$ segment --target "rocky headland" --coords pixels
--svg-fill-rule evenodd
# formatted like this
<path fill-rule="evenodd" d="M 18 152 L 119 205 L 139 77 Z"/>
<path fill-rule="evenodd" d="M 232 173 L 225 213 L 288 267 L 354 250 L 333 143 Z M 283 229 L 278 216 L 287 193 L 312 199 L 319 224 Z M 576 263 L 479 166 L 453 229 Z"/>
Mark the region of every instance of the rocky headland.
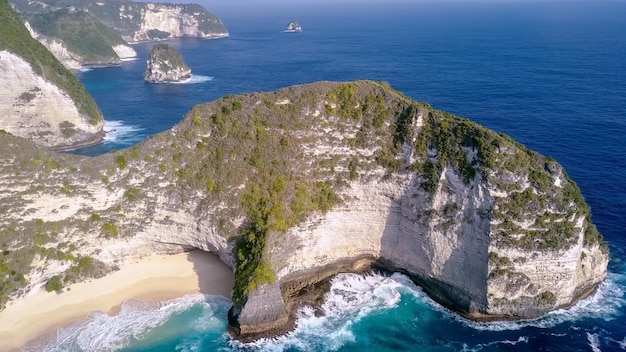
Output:
<path fill-rule="evenodd" d="M 128 42 L 133 42 L 183 37 L 218 38 L 228 36 L 228 31 L 220 19 L 216 16 L 206 11 L 204 7 L 198 4 L 181 4 L 127 1 L 127 0 L 107 2 L 94 0 L 84 1 L 65 1 L 61 3 L 50 1 L 11 0 L 12 4 L 17 11 L 26 17 L 36 14 L 45 14 L 60 11 L 84 12 L 89 14 L 104 25 L 117 31 Z"/>
<path fill-rule="evenodd" d="M 1 19 L 0 34 L 0 111 L 0 129 L 15 135 L 29 139 L 40 145 L 60 150 L 100 143 L 103 137 L 103 120 L 102 115 L 96 104 L 79 81 L 42 45 L 30 36 L 21 18 L 12 11 L 6 0 L 0 0 Z"/>
<path fill-rule="evenodd" d="M 360 272 L 375 268 L 406 273 L 435 299 L 472 319 L 527 319 L 570 305 L 592 292 L 607 275 L 608 247 L 592 223 L 589 210 L 577 186 L 555 160 L 536 154 L 504 135 L 414 101 L 378 82 L 361 81 L 349 83 L 322 82 L 263 93 L 232 96 L 194 107 L 178 125 L 131 148 L 93 158 L 56 153 L 6 133 L 0 133 L 0 235 L 3 253 L 0 259 L 0 303 L 18 299 L 30 291 L 53 281 L 69 283 L 103 275 L 131 258 L 197 249 L 214 252 L 235 272 L 234 305 L 229 314 L 232 333 L 242 340 L 279 333 L 292 326 L 294 308 L 303 302 L 318 301 L 323 295 L 326 280 L 339 272 Z"/>
<path fill-rule="evenodd" d="M 199 4 L 167 4 L 124 1 L 109 2 L 91 1 L 67 1 L 62 4 L 50 1 L 37 2 L 18 0 L 12 0 L 12 5 L 25 17 L 31 35 L 49 49 L 68 69 L 77 70 L 86 66 L 102 66 L 119 65 L 121 61 L 136 58 L 137 54 L 128 42 L 148 41 L 182 37 L 219 38 L 228 36 L 228 32 L 220 19 L 207 11 Z"/>
<path fill-rule="evenodd" d="M 191 77 L 191 70 L 178 51 L 166 44 L 158 44 L 153 46 L 149 54 L 146 64 L 146 68 L 144 72 L 144 80 L 149 83 L 170 83 L 183 82 L 189 80 Z"/>

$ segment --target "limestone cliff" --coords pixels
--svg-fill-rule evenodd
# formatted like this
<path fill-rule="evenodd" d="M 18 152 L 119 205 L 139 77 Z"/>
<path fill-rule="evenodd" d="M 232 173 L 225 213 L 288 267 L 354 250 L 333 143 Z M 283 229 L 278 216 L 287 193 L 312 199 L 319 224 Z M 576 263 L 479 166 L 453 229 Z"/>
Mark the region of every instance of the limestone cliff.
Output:
<path fill-rule="evenodd" d="M 75 1 L 71 0 L 62 2 L 42 1 L 11 0 L 16 10 L 23 14 L 44 14 L 69 8 L 73 11 L 90 14 L 103 24 L 118 31 L 126 41 L 133 42 L 151 40 L 160 40 L 169 38 L 184 37 L 217 38 L 228 36 L 228 32 L 220 19 L 207 11 L 201 5 L 195 4 L 149 3 L 144 2 L 120 1 Z"/>
<path fill-rule="evenodd" d="M 12 134 L 30 139 L 41 145 L 57 149 L 67 149 L 79 146 L 99 143 L 103 135 L 103 121 L 101 113 L 92 99 L 78 80 L 66 69 L 39 43 L 30 36 L 22 21 L 10 8 L 6 0 L 0 0 L 1 17 L 0 36 L 0 79 L 3 83 L 0 87 L 0 128 Z"/>
<path fill-rule="evenodd" d="M 158 44 L 153 46 L 148 57 L 144 74 L 144 79 L 146 82 L 153 83 L 181 82 L 191 79 L 191 70 L 182 57 L 175 49 L 166 44 Z"/>
<path fill-rule="evenodd" d="M 293 309 L 304 300 L 316 300 L 325 280 L 339 272 L 368 270 L 371 266 L 406 273 L 438 301 L 474 319 L 508 319 L 534 317 L 557 308 L 568 306 L 590 293 L 607 275 L 608 248 L 593 225 L 580 191 L 558 163 L 531 151 L 503 135 L 413 101 L 377 82 L 332 83 L 322 82 L 273 92 L 231 96 L 193 108 L 180 124 L 129 149 L 93 158 L 56 154 L 9 135 L 0 134 L 0 214 L 0 230 L 5 242 L 1 276 L 10 278 L 1 287 L 4 300 L 15 299 L 57 275 L 70 282 L 97 275 L 130 257 L 198 248 L 214 252 L 235 271 L 234 306 L 228 314 L 233 333 L 244 339 L 279 332 L 290 326 Z"/>

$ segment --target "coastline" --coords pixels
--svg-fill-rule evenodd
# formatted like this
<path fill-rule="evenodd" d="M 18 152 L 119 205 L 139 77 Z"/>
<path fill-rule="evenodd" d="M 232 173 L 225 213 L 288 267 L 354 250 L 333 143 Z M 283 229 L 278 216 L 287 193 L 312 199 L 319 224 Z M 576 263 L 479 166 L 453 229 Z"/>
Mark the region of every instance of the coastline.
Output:
<path fill-rule="evenodd" d="M 101 278 L 71 285 L 61 293 L 47 292 L 43 289 L 10 305 L 0 313 L 0 351 L 9 351 L 19 349 L 31 341 L 59 328 L 65 327 L 84 319 L 92 312 L 101 311 L 113 315 L 117 313 L 124 302 L 131 298 L 153 302 L 161 301 L 195 293 L 229 296 L 233 285 L 233 273 L 215 254 L 199 251 L 193 251 L 174 255 L 163 255 L 147 257 L 130 263 L 121 265 L 119 270 Z"/>

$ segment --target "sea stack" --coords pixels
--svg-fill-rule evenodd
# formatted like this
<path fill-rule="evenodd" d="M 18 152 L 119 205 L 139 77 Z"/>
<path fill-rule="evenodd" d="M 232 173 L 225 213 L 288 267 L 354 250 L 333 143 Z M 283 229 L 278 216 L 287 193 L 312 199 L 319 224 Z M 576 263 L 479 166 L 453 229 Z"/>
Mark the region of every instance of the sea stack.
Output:
<path fill-rule="evenodd" d="M 285 31 L 288 32 L 301 32 L 302 30 L 301 26 L 296 22 L 295 21 L 291 21 L 287 26 Z"/>
<path fill-rule="evenodd" d="M 146 69 L 144 73 L 144 80 L 149 83 L 158 83 L 183 82 L 191 78 L 191 70 L 182 57 L 174 48 L 166 44 L 157 44 L 152 48 L 147 61 Z"/>

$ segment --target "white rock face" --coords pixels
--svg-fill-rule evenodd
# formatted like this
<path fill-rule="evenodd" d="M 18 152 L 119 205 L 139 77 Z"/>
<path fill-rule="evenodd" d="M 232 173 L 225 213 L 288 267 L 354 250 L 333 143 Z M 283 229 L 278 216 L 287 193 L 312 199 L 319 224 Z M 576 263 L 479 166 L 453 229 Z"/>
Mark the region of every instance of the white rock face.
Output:
<path fill-rule="evenodd" d="M 44 79 L 36 74 L 28 63 L 16 55 L 5 50 L 0 52 L 0 79 L 3 83 L 0 87 L 0 128 L 14 135 L 30 139 L 41 145 L 50 147 L 71 146 L 85 140 L 94 139 L 102 133 L 103 121 L 96 124 L 90 124 L 88 118 L 81 115 L 69 95 Z"/>
<path fill-rule="evenodd" d="M 70 70 L 79 70 L 83 67 L 81 63 L 82 59 L 79 55 L 72 52 L 68 50 L 64 43 L 60 40 L 43 36 L 33 30 L 29 23 L 25 21 L 25 25 L 32 37 L 37 40 L 47 48 L 64 66 Z"/>
<path fill-rule="evenodd" d="M 127 45 L 116 45 L 112 47 L 112 48 L 120 59 L 122 60 L 126 60 L 133 59 L 137 57 L 137 54 L 135 50 L 131 47 Z"/>
<path fill-rule="evenodd" d="M 228 36 L 228 33 L 205 33 L 200 30 L 197 19 L 192 15 L 183 12 L 183 8 L 179 6 L 166 5 L 162 4 L 153 4 L 151 3 L 146 6 L 146 10 L 142 10 L 141 15 L 141 22 L 140 29 L 134 33 L 130 41 L 142 41 L 151 39 L 147 32 L 153 30 L 157 30 L 169 33 L 171 37 L 182 37 L 186 36 L 206 38 L 218 38 Z"/>
<path fill-rule="evenodd" d="M 349 146 L 348 142 L 359 130 L 353 121 L 346 122 L 324 110 L 325 101 L 298 107 L 302 116 L 290 116 L 299 128 L 287 131 L 302 142 L 297 166 L 290 170 L 315 180 L 316 172 L 325 175 L 319 160 L 336 160 L 331 176 L 341 176 L 342 186 L 335 188 L 343 202 L 325 213 L 313 212 L 302 222 L 284 232 L 267 233 L 263 257 L 273 268 L 275 280 L 272 284 L 261 283 L 250 292 L 238 318 L 243 331 L 254 334 L 286 326 L 291 295 L 340 271 L 365 269 L 371 260 L 386 268 L 406 272 L 437 300 L 472 318 L 529 318 L 570 305 L 585 296 L 607 276 L 608 252 L 590 231 L 585 205 L 576 204 L 576 195 L 557 196 L 558 191 L 572 185 L 559 165 L 533 153 L 532 166 L 517 174 L 504 166 L 512 154 L 531 153 L 502 137 L 489 160 L 492 164 L 465 181 L 455 166 L 446 163 L 428 192 L 425 187 L 426 171 L 402 167 L 389 171 L 375 160 L 381 144 Z M 37 195 L 30 192 L 34 177 L 14 176 L 11 167 L 18 157 L 0 159 L 0 197 L 13 206 L 0 219 L 0 223 L 40 219 L 44 221 L 91 221 L 86 231 L 80 226 L 66 226 L 55 239 L 69 243 L 79 243 L 81 253 L 108 263 L 117 263 L 131 257 L 198 248 L 214 252 L 232 268 L 236 267 L 235 246 L 238 232 L 247 222 L 239 203 L 245 184 L 231 184 L 218 196 L 206 192 L 203 178 L 180 179 L 184 165 L 168 169 L 175 155 L 182 160 L 203 158 L 206 154 L 200 142 L 212 138 L 220 142 L 224 137 L 195 130 L 193 126 L 222 108 L 217 104 L 206 104 L 203 114 L 196 108 L 178 127 L 139 145 L 134 156 L 132 150 L 76 162 L 77 168 L 93 171 L 85 175 L 70 175 L 62 172 L 44 181 L 39 168 L 33 171 L 45 186 Z M 405 125 L 406 139 L 397 149 L 396 161 L 405 166 L 436 156 L 437 151 L 428 147 L 418 153 L 417 136 L 438 120 L 426 108 L 420 107 L 407 116 L 414 119 Z M 530 235 L 532 230 L 540 234 L 529 243 L 515 242 L 517 234 L 503 225 L 503 217 L 517 212 L 516 225 Z M 359 83 L 371 92 L 383 95 L 390 107 L 406 101 L 374 83 Z M 533 208 L 532 197 L 523 200 L 516 211 L 508 201 L 523 194 L 526 190 L 541 193 L 541 208 Z M 281 95 L 263 105 L 279 108 L 299 103 L 296 96 Z M 529 174 L 540 169 L 549 181 L 546 187 L 533 186 Z M 117 225 L 119 236 L 103 237 L 102 223 L 106 220 Z M 324 100 L 332 83 L 312 85 L 311 92 Z M 245 107 L 259 106 L 266 96 L 240 97 Z M 70 195 L 59 194 L 66 176 L 76 188 Z M 461 147 L 469 164 L 478 157 L 477 149 Z M 347 177 L 350 158 L 358 159 L 358 175 Z M 59 273 L 60 267 L 45 266 L 45 277 Z M 126 155 L 126 167 L 115 167 L 115 158 Z M 131 200 L 127 192 L 134 188 L 141 196 Z M 548 225 L 568 225 L 551 234 Z M 199 188 L 186 188 L 187 182 L 200 182 Z M 103 215 L 101 220 L 90 220 L 91 213 Z M 319 119 L 307 125 L 298 124 L 314 117 Z M 244 182 L 257 182 L 252 172 Z M 27 290 L 41 282 L 29 281 Z M 176 154 L 168 155 L 176 145 L 180 148 Z M 286 88 L 302 93 L 304 87 Z M 238 141 L 223 139 L 229 145 Z"/>
<path fill-rule="evenodd" d="M 152 83 L 177 82 L 183 82 L 189 79 L 192 71 L 188 68 L 182 67 L 175 67 L 171 68 L 171 64 L 169 61 L 159 62 L 149 60 L 147 63 L 147 67 L 144 76 L 144 81 Z"/>

